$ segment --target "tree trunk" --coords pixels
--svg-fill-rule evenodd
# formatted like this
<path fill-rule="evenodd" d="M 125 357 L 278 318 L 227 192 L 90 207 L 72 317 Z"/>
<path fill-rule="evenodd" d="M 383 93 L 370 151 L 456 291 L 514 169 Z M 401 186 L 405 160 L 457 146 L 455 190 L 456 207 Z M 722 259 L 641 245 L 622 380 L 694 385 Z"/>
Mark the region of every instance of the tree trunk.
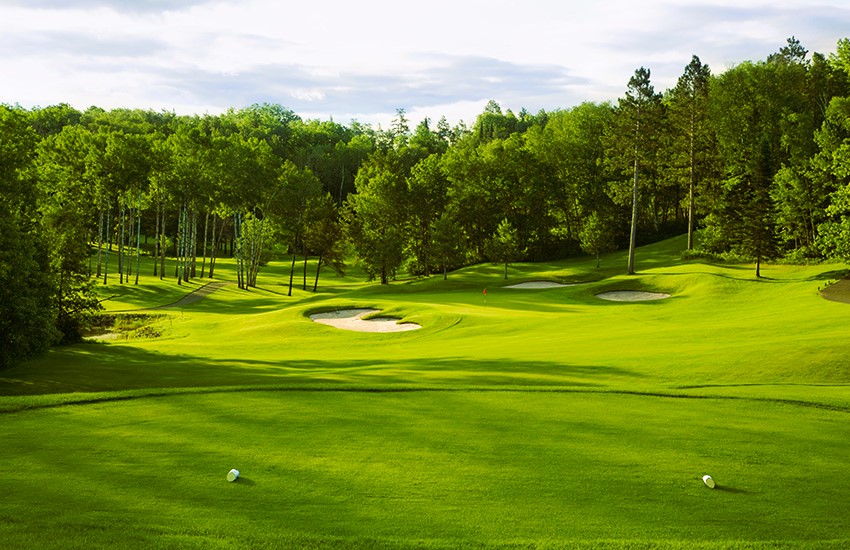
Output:
<path fill-rule="evenodd" d="M 104 276 L 103 284 L 106 285 L 108 280 L 109 253 L 111 246 L 111 208 L 107 207 L 107 220 L 106 233 L 107 243 L 105 255 L 104 270 L 103 276 Z"/>
<path fill-rule="evenodd" d="M 507 280 L 508 278 L 508 262 L 505 262 L 504 267 L 504 279 Z"/>
<path fill-rule="evenodd" d="M 191 235 L 190 239 L 191 253 L 191 268 L 190 273 L 192 278 L 196 278 L 196 267 L 197 245 L 197 213 L 193 205 L 191 212 Z M 188 276 L 186 280 L 188 281 Z"/>
<path fill-rule="evenodd" d="M 140 208 L 141 204 L 141 193 L 139 193 L 137 211 L 137 220 L 136 243 L 136 251 L 137 253 L 136 262 L 135 285 L 138 285 L 139 280 L 140 262 L 140 248 L 141 218 Z"/>
<path fill-rule="evenodd" d="M 321 252 L 318 257 L 318 259 L 315 279 L 313 289 L 314 294 L 317 290 L 317 287 L 319 279 L 320 270 L 322 265 L 323 258 L 323 254 Z"/>
<path fill-rule="evenodd" d="M 103 240 L 104 220 L 104 216 L 103 209 L 100 210 L 99 221 L 98 242 L 97 265 L 97 270 L 96 275 L 99 280 L 102 274 L 102 268 L 101 261 Z"/>
<path fill-rule="evenodd" d="M 262 251 L 265 244 L 265 217 L 260 221 L 259 232 L 259 237 L 257 255 L 257 260 L 253 276 L 254 287 L 256 283 L 261 260 Z"/>
<path fill-rule="evenodd" d="M 214 272 L 217 256 L 222 244 L 222 240 L 224 236 L 224 232 L 227 224 L 226 219 L 222 219 L 218 238 L 216 240 L 215 236 L 216 214 L 213 217 L 213 239 L 214 241 L 211 253 L 210 259 L 209 278 L 214 278 Z"/>
<path fill-rule="evenodd" d="M 297 246 L 300 239 L 299 229 L 297 229 L 293 240 L 292 249 L 292 260 L 290 270 L 290 276 L 288 296 L 292 296 L 292 289 L 294 277 L 294 270 L 296 261 L 297 251 Z M 300 224 L 302 219 L 299 213 L 299 225 L 296 227 L 300 228 Z"/>
<path fill-rule="evenodd" d="M 242 253 L 243 251 L 243 239 L 240 214 L 235 212 L 234 215 L 234 227 L 232 248 L 235 252 L 237 272 L 237 278 L 238 286 L 241 290 L 245 288 Z"/>
<path fill-rule="evenodd" d="M 638 212 L 638 176 L 639 162 L 637 156 L 637 148 L 635 153 L 633 187 L 633 203 L 630 236 L 630 241 L 628 259 L 628 269 L 627 273 L 631 275 L 635 274 L 635 258 L 636 236 L 636 232 Z"/>
<path fill-rule="evenodd" d="M 254 274 L 255 270 L 258 266 L 258 244 L 257 228 L 258 224 L 256 218 L 251 220 L 249 236 L 247 241 L 249 245 L 246 268 L 246 288 L 249 287 L 254 286 Z M 244 232 L 243 234 L 243 243 L 244 241 Z"/>
<path fill-rule="evenodd" d="M 175 256 L 175 263 L 174 278 L 178 277 L 179 271 L 180 249 L 179 250 L 180 244 L 181 211 L 178 207 L 177 216 L 177 228 L 175 234 L 174 244 Z"/>
<path fill-rule="evenodd" d="M 294 275 L 294 271 L 296 260 L 297 255 L 295 251 L 295 247 L 293 245 L 293 249 L 290 273 L 288 296 L 292 296 L 292 291 Z"/>
<path fill-rule="evenodd" d="M 184 242 L 183 233 L 184 225 L 183 217 L 186 208 L 182 205 L 178 211 L 178 222 L 175 243 L 176 258 L 175 269 L 175 276 L 177 279 L 177 283 L 182 286 L 182 274 L 181 270 L 182 266 L 182 261 Z"/>
<path fill-rule="evenodd" d="M 159 275 L 161 280 L 164 279 L 165 273 L 165 267 L 166 245 L 167 244 L 166 237 L 165 209 L 161 207 L 161 218 L 159 252 L 160 250 L 160 270 Z"/>
<path fill-rule="evenodd" d="M 123 266 L 124 245 L 125 233 L 125 220 L 126 216 L 124 207 L 122 207 L 121 210 L 120 239 L 118 249 L 118 260 L 119 282 L 122 285 L 124 281 L 123 277 L 124 275 Z"/>
<path fill-rule="evenodd" d="M 134 209 L 128 207 L 129 220 L 127 234 L 127 242 L 126 246 L 127 250 L 126 273 L 126 282 L 129 284 L 132 273 L 132 244 L 134 240 L 135 216 Z"/>
<path fill-rule="evenodd" d="M 200 277 L 203 279 L 205 275 L 208 241 L 207 243 L 208 233 L 208 227 L 210 214 L 208 209 L 205 215 L 204 234 L 203 238 L 202 257 L 202 263 Z"/>
<path fill-rule="evenodd" d="M 155 278 L 158 274 L 159 252 L 159 248 L 160 240 L 159 236 L 160 230 L 160 217 L 161 203 L 158 202 L 155 216 L 156 218 L 156 224 L 155 237 L 153 261 L 153 275 Z"/>
<path fill-rule="evenodd" d="M 307 270 L 308 256 L 306 242 L 303 245 L 303 254 L 304 258 L 303 267 L 303 277 L 302 290 L 306 292 Z"/>
<path fill-rule="evenodd" d="M 185 224 L 183 233 L 185 241 L 183 249 L 183 256 L 184 256 L 182 273 L 184 282 L 188 282 L 192 275 L 192 214 L 191 209 L 187 206 L 184 214 Z"/>

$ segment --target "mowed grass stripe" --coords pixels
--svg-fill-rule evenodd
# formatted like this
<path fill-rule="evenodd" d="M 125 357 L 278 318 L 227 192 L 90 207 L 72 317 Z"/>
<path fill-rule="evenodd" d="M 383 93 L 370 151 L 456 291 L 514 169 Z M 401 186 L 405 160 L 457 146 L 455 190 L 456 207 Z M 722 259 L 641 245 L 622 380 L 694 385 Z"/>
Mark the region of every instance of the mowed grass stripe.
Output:
<path fill-rule="evenodd" d="M 367 540 L 444 545 L 566 542 L 597 540 L 749 541 L 805 541 L 843 539 L 850 528 L 850 480 L 845 474 L 850 445 L 850 427 L 845 414 L 762 402 L 654 399 L 640 396 L 577 393 L 445 392 L 366 393 L 338 392 L 251 392 L 177 396 L 36 411 L 5 417 L 0 432 L 0 447 L 5 448 L 4 523 L 0 533 L 10 544 L 38 539 L 49 547 L 62 547 L 62 539 L 46 540 L 38 533 L 55 532 L 84 537 L 92 545 L 110 542 L 119 531 L 129 541 L 152 544 L 176 538 L 189 547 L 202 547 L 210 537 L 231 544 L 246 540 L 269 548 L 282 541 Z M 710 491 L 699 481 L 704 472 L 713 475 L 721 489 Z M 229 485 L 224 476 L 232 466 L 243 472 L 240 481 Z"/>

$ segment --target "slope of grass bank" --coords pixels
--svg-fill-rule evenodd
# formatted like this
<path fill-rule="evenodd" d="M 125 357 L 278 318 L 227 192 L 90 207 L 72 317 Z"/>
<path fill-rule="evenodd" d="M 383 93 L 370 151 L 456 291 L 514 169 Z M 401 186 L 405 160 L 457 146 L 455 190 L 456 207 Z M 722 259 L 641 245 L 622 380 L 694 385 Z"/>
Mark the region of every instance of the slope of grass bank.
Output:
<path fill-rule="evenodd" d="M 647 391 L 692 386 L 756 384 L 850 384 L 850 340 L 845 337 L 847 305 L 822 299 L 817 291 L 841 266 L 774 266 L 765 270 L 769 278 L 756 280 L 748 266 L 720 266 L 676 260 L 677 239 L 641 250 L 646 267 L 634 278 L 596 270 L 591 262 L 526 263 L 512 268 L 512 281 L 548 279 L 593 282 L 546 290 L 506 289 L 498 266 L 480 265 L 452 274 L 447 282 L 438 277 L 400 282 L 389 286 L 356 284 L 345 278 L 335 287 L 333 278 L 317 293 L 296 289 L 290 297 L 270 276 L 261 288 L 244 291 L 230 284 L 201 301 L 152 320 L 158 338 L 59 347 L 45 357 L 0 374 L 0 393 L 25 394 L 123 390 L 136 388 L 325 383 L 361 384 L 544 385 Z M 317 325 L 307 318 L 310 312 L 349 307 L 372 307 L 423 326 L 422 330 L 399 334 L 360 334 Z M 597 299 L 596 294 L 611 290 L 650 290 L 671 293 L 669 300 L 618 304 Z M 605 264 L 619 265 L 620 257 L 612 256 Z M 151 297 L 144 306 L 159 306 Z"/>

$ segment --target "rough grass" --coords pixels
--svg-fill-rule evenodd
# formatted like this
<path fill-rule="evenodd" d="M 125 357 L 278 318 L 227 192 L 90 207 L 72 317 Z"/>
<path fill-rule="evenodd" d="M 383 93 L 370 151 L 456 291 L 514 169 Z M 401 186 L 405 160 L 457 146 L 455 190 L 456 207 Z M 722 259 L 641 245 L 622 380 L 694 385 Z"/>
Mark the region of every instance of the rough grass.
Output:
<path fill-rule="evenodd" d="M 287 297 L 288 265 L 272 263 L 259 277 L 260 288 L 246 292 L 229 285 L 194 304 L 155 318 L 159 338 L 68 346 L 0 375 L 0 439 L 6 474 L 0 480 L 0 540 L 12 547 L 71 548 L 136 545 L 141 547 L 542 548 L 843 548 L 850 545 L 850 479 L 845 474 L 850 442 L 850 343 L 846 337 L 847 305 L 822 299 L 818 290 L 844 273 L 842 265 L 762 266 L 766 279 L 755 280 L 752 267 L 679 260 L 682 238 L 638 250 L 638 276 L 623 276 L 623 254 L 608 255 L 598 271 L 593 260 L 515 265 L 505 283 L 501 266 L 479 265 L 442 277 L 404 279 L 388 286 L 362 284 L 360 274 L 322 279 L 318 294 L 297 289 Z M 308 313 L 342 307 L 373 307 L 424 327 L 411 333 L 361 335 L 311 323 Z M 175 293 L 173 281 L 143 277 L 140 287 L 109 285 L 101 289 L 109 310 L 148 308 L 175 302 L 189 287 Z M 609 290 L 650 290 L 671 293 L 671 299 L 633 304 L 605 302 L 594 295 Z M 546 290 L 507 290 L 502 285 L 542 279 L 585 284 Z M 220 280 L 229 280 L 233 264 L 219 259 Z M 233 466 L 243 472 L 239 482 L 228 484 L 224 476 Z M 699 478 L 709 472 L 719 487 L 709 491 Z"/>

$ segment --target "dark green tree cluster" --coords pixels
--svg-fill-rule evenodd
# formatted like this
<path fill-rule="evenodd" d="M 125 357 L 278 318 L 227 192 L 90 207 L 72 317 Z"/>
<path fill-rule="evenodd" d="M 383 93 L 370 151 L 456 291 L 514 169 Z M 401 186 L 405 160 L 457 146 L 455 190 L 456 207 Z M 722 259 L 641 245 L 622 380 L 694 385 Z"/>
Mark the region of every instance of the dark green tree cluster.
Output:
<path fill-rule="evenodd" d="M 33 165 L 38 137 L 29 124 L 25 113 L 0 106 L 0 186 L 0 289 L 0 367 L 9 365 L 18 360 L 32 356 L 44 350 L 59 337 L 56 327 L 58 311 L 56 303 L 58 297 L 51 268 L 51 250 L 39 227 L 36 176 Z"/>
<path fill-rule="evenodd" d="M 375 132 L 359 127 L 348 128 L 331 122 L 304 122 L 293 113 L 275 105 L 256 105 L 219 116 L 178 117 L 173 114 L 121 109 L 108 112 L 94 107 L 82 113 L 66 105 L 28 110 L 0 105 L 0 292 L 1 366 L 8 365 L 36 354 L 53 343 L 78 341 L 99 306 L 92 290 L 95 284 L 138 284 L 142 254 L 153 257 L 153 276 L 173 277 L 177 285 L 194 278 L 214 277 L 217 256 L 224 253 L 236 258 L 239 287 L 255 287 L 260 266 L 277 246 L 298 255 L 320 254 L 322 264 L 340 269 L 347 250 L 341 245 L 340 205 L 351 190 L 360 163 L 374 150 Z"/>

